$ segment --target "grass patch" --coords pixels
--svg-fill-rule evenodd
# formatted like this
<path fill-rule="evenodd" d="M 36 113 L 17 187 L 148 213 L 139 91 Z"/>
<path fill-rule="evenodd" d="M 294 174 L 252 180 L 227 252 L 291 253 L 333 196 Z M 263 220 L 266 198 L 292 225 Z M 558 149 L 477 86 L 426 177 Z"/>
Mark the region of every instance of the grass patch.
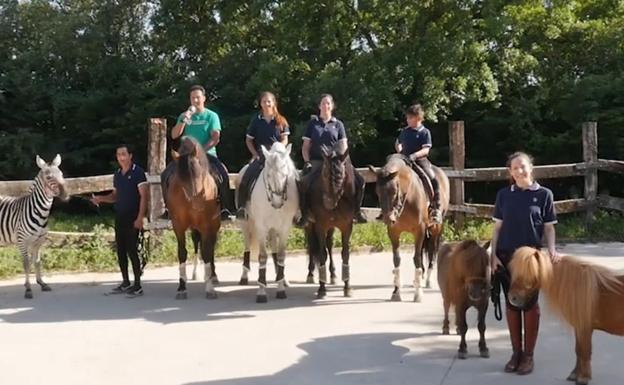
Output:
<path fill-rule="evenodd" d="M 83 243 L 61 247 L 42 247 L 43 264 L 45 272 L 60 271 L 114 271 L 118 269 L 113 247 L 105 236 L 113 232 L 113 217 L 109 215 L 82 217 L 61 214 L 50 218 L 50 229 L 54 231 L 94 232 L 95 236 Z M 593 226 L 587 228 L 584 223 L 585 213 L 561 215 L 560 222 L 557 226 L 557 236 L 559 240 L 572 241 L 624 241 L 624 215 L 614 212 L 598 211 Z M 378 222 L 355 226 L 351 239 L 351 247 L 369 247 L 374 251 L 390 250 L 390 245 L 385 226 Z M 448 241 L 467 239 L 490 239 L 493 221 L 486 219 L 467 219 L 463 228 L 446 225 L 443 238 Z M 150 242 L 157 242 L 158 246 L 152 251 L 150 266 L 164 265 L 177 263 L 177 244 L 172 231 L 165 231 L 161 236 L 152 238 Z M 232 257 L 241 258 L 243 251 L 243 240 L 241 232 L 231 229 L 224 229 L 220 232 L 216 253 L 218 258 Z M 0 279 L 23 273 L 21 259 L 16 248 L 12 247 L 0 247 Z M 288 241 L 288 250 L 300 250 L 305 248 L 305 238 L 302 230 L 293 228 Z M 401 240 L 403 245 L 412 245 L 413 237 L 408 234 L 403 234 Z M 334 245 L 341 246 L 340 233 L 336 232 Z M 187 248 L 191 251 L 190 236 L 187 241 Z"/>

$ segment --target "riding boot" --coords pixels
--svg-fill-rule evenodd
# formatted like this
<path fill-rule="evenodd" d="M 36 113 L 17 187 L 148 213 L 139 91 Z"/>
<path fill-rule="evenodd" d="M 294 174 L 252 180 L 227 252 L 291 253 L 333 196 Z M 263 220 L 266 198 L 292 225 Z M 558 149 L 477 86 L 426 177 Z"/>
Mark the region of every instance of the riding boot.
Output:
<path fill-rule="evenodd" d="M 520 375 L 525 375 L 530 373 L 533 371 L 534 365 L 533 354 L 537 339 L 539 327 L 540 313 L 539 304 L 536 303 L 532 308 L 524 312 L 524 353 L 517 369 L 517 373 Z"/>
<path fill-rule="evenodd" d="M 443 220 L 442 215 L 440 208 L 440 200 L 439 183 L 435 177 L 431 179 L 433 191 L 433 196 L 431 204 L 431 216 L 433 224 L 441 224 Z"/>
<path fill-rule="evenodd" d="M 506 364 L 504 368 L 504 372 L 514 372 L 518 370 L 519 363 L 522 356 L 522 318 L 520 310 L 510 308 L 510 304 L 507 304 L 506 311 L 506 317 L 511 340 L 512 349 L 513 353 L 510 359 Z"/>
<path fill-rule="evenodd" d="M 363 177 L 358 173 L 354 170 L 355 175 L 355 179 L 354 183 L 355 185 L 354 218 L 354 222 L 360 224 L 367 223 L 367 217 L 362 213 L 361 208 L 364 196 L 365 188 L 365 181 Z"/>
<path fill-rule="evenodd" d="M 230 196 L 229 180 L 225 179 L 219 183 L 218 190 L 219 198 L 221 205 L 221 209 L 220 216 L 221 220 L 229 220 L 232 214 L 228 207 L 231 207 Z"/>
<path fill-rule="evenodd" d="M 300 180 L 298 183 L 299 206 L 300 210 L 300 215 L 299 219 L 295 222 L 295 226 L 300 228 L 304 228 L 307 224 L 308 220 L 307 209 L 307 184 L 304 180 Z"/>

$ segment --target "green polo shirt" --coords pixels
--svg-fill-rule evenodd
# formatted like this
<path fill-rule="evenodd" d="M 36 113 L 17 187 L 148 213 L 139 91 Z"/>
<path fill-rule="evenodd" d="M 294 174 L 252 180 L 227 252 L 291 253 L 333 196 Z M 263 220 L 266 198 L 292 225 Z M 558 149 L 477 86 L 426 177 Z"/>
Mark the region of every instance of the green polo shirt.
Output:
<path fill-rule="evenodd" d="M 196 112 L 191 117 L 192 123 L 185 126 L 182 134 L 193 138 L 197 140 L 199 144 L 203 147 L 209 142 L 213 131 L 221 131 L 221 127 L 219 117 L 215 112 L 206 108 L 201 112 Z M 214 146 L 206 152 L 213 156 L 217 157 L 216 146 Z M 184 118 L 184 114 L 180 114 L 177 120 L 177 124 L 183 122 Z"/>

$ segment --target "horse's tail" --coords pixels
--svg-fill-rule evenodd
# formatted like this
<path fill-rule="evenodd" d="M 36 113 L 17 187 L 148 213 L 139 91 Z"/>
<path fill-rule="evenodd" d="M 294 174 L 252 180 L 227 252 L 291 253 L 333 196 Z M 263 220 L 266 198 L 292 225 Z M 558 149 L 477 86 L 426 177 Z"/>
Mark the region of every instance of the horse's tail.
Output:
<path fill-rule="evenodd" d="M 567 256 L 553 266 L 553 278 L 551 283 L 545 287 L 547 297 L 551 306 L 561 317 L 575 328 L 583 330 L 591 329 L 593 319 L 598 303 L 601 287 L 607 290 L 617 292 L 624 292 L 624 288 L 613 273 L 607 268 L 578 260 L 572 257 Z"/>

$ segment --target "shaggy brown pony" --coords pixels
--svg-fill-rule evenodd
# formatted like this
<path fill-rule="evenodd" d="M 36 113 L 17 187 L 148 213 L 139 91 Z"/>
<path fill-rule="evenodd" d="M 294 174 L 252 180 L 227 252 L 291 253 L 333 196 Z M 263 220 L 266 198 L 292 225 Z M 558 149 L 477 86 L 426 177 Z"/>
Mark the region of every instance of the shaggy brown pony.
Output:
<path fill-rule="evenodd" d="M 205 287 L 207 298 L 216 298 L 217 294 L 213 287 L 212 276 L 212 267 L 214 263 L 214 254 L 220 222 L 217 186 L 210 172 L 210 168 L 206 154 L 198 142 L 189 137 L 183 137 L 178 152 L 173 152 L 173 158 L 177 165 L 167 192 L 167 203 L 171 221 L 177 240 L 180 276 L 176 299 L 187 299 L 186 284 L 186 263 L 187 257 L 185 232 L 189 229 L 198 231 L 201 235 L 200 250 L 202 258 L 205 264 Z"/>
<path fill-rule="evenodd" d="M 598 329 L 614 335 L 624 335 L 624 275 L 617 276 L 609 269 L 566 256 L 553 266 L 549 257 L 540 251 L 529 247 L 522 247 L 515 252 L 509 265 L 512 280 L 508 300 L 515 306 L 521 307 L 538 289 L 543 291 L 550 306 L 560 318 L 573 327 L 576 340 L 576 365 L 567 379 L 578 384 L 587 384 L 591 378 L 591 343 L 593 330 Z"/>
<path fill-rule="evenodd" d="M 479 349 L 481 357 L 488 358 L 489 354 L 484 334 L 486 329 L 485 320 L 489 301 L 490 279 L 490 268 L 489 257 L 486 249 L 473 240 L 466 240 L 456 244 L 444 244 L 440 249 L 438 255 L 438 282 L 443 299 L 444 313 L 443 334 L 449 334 L 449 323 L 448 312 L 452 304 L 455 308 L 457 331 L 461 336 L 458 353 L 458 357 L 464 360 L 467 356 L 467 347 L 465 337 L 467 331 L 466 312 L 473 305 L 478 311 Z"/>
<path fill-rule="evenodd" d="M 406 162 L 405 158 L 397 153 L 389 156 L 384 167 L 376 170 L 370 165 L 369 169 L 377 175 L 376 191 L 379 201 L 383 217 L 392 246 L 394 270 L 394 288 L 391 301 L 401 301 L 400 257 L 399 250 L 401 233 L 406 232 L 413 234 L 415 242 L 415 247 L 413 260 L 415 267 L 415 275 L 414 282 L 415 292 L 414 301 L 419 303 L 422 299 L 422 293 L 421 282 L 424 268 L 423 263 L 423 247 L 426 252 L 430 263 L 427 272 L 426 287 L 430 287 L 430 277 L 444 225 L 429 225 L 429 199 L 421 179 Z M 440 191 L 440 205 L 443 215 L 447 212 L 449 205 L 449 182 L 447 177 L 439 167 L 432 166 L 438 180 Z"/>

